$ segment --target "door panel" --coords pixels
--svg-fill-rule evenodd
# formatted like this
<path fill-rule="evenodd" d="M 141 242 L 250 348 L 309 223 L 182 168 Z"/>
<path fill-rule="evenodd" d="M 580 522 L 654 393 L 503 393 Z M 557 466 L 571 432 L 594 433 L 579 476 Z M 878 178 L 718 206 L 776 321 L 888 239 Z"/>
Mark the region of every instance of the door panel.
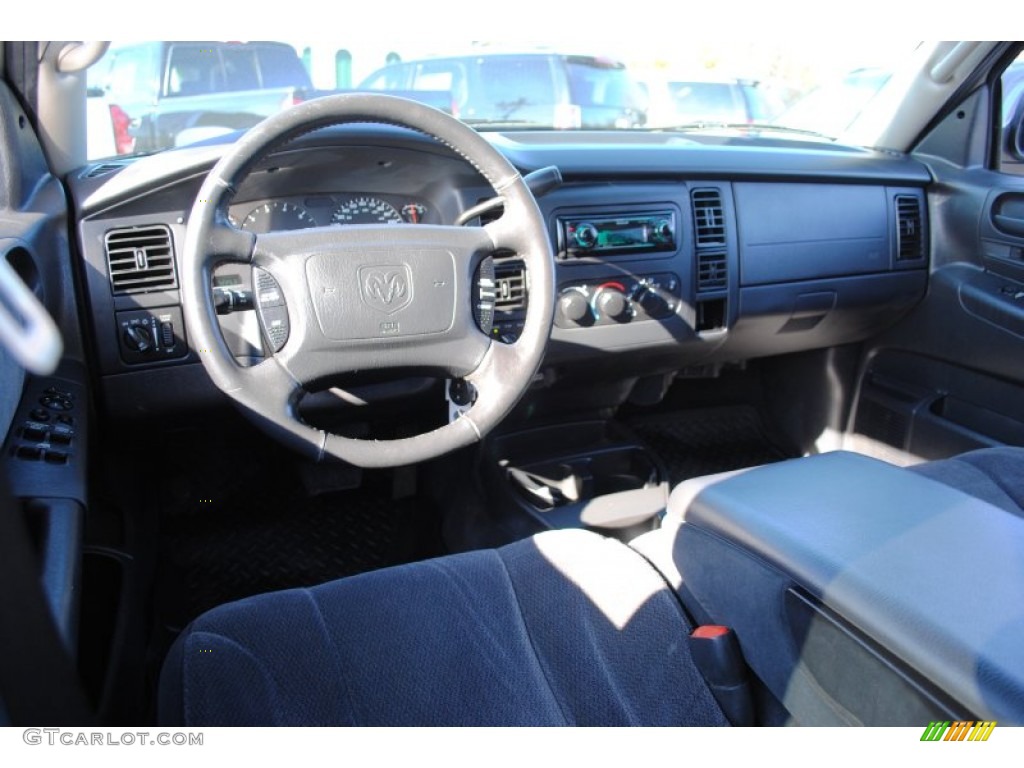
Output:
<path fill-rule="evenodd" d="M 1024 445 L 1024 178 L 976 166 L 967 167 L 924 156 L 936 181 L 928 190 L 931 236 L 929 288 L 925 299 L 908 317 L 867 346 L 855 407 L 851 417 L 851 431 L 926 459 L 939 458 L 975 448 L 996 445 Z M 964 132 L 962 158 L 970 156 L 970 141 Z M 984 114 L 986 100 L 975 94 L 974 102 Z M 944 141 L 956 134 L 942 125 Z"/>
<path fill-rule="evenodd" d="M 15 496 L 14 509 L 22 514 L 38 557 L 41 587 L 54 617 L 60 640 L 73 656 L 76 648 L 87 488 L 89 395 L 87 370 L 82 348 L 68 233 L 66 197 L 62 184 L 51 173 L 27 115 L 6 84 L 0 83 L 0 224 L 0 258 L 8 262 L 56 320 L 63 340 L 64 356 L 53 377 L 28 376 L 8 352 L 0 348 L 0 468 Z M 6 616 L 0 619 L 14 624 L 18 619 Z"/>

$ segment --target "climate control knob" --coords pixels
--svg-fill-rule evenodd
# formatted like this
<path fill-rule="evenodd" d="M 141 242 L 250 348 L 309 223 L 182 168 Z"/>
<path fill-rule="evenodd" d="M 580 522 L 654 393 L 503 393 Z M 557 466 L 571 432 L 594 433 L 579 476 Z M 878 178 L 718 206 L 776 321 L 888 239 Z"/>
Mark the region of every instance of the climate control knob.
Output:
<path fill-rule="evenodd" d="M 581 291 L 571 289 L 563 292 L 560 296 L 558 302 L 558 310 L 561 316 L 567 320 L 579 325 L 588 324 L 592 320 L 590 306 L 585 295 Z"/>
<path fill-rule="evenodd" d="M 595 305 L 599 315 L 620 322 L 626 321 L 630 314 L 630 306 L 629 301 L 625 294 L 618 289 L 606 287 L 601 289 L 597 294 Z"/>
<path fill-rule="evenodd" d="M 672 313 L 672 309 L 667 300 L 656 290 L 649 287 L 642 294 L 639 299 L 640 305 L 649 317 L 656 318 L 662 318 Z"/>

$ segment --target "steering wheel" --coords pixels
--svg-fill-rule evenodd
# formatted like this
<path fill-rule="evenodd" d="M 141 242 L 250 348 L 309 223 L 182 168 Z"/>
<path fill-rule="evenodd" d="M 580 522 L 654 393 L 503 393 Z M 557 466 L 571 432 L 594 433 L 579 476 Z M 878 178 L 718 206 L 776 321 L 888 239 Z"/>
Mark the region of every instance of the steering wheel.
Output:
<path fill-rule="evenodd" d="M 513 166 L 475 130 L 437 109 L 406 99 L 378 94 L 342 94 L 309 101 L 266 119 L 235 142 L 205 178 L 189 215 L 182 262 L 182 286 L 185 320 L 200 358 L 212 381 L 270 434 L 315 460 L 330 456 L 364 467 L 400 466 L 429 459 L 478 441 L 508 413 L 527 389 L 541 361 L 554 315 L 554 259 L 544 222 L 531 191 Z M 354 225 L 254 234 L 229 224 L 226 205 L 255 164 L 275 148 L 296 137 L 327 126 L 354 122 L 387 123 L 417 130 L 441 142 L 474 166 L 503 200 L 504 215 L 481 227 L 414 225 Z M 469 382 L 477 392 L 474 403 L 461 417 L 430 432 L 395 440 L 356 440 L 318 429 L 302 421 L 296 409 L 302 392 L 341 373 L 410 367 Z M 251 264 L 257 307 L 267 340 L 268 358 L 250 368 L 238 365 L 221 336 L 211 289 L 213 268 L 227 261 Z M 498 250 L 514 251 L 526 267 L 528 302 L 523 330 L 515 344 L 498 343 L 481 330 L 474 316 L 477 275 L 481 262 Z"/>

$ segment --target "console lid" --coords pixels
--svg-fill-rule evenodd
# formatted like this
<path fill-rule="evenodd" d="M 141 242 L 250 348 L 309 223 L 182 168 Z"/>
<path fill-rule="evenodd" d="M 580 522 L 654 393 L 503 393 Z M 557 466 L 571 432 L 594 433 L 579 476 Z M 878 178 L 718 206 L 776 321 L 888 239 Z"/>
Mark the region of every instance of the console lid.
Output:
<path fill-rule="evenodd" d="M 734 627 L 751 667 L 796 718 L 824 723 L 857 722 L 880 725 L 917 724 L 932 714 L 994 719 L 1002 723 L 1024 724 L 1024 519 L 939 483 L 876 460 L 842 451 L 760 467 L 707 485 L 694 497 L 683 484 L 673 493 L 668 515 L 681 517 L 671 556 L 682 579 L 681 595 L 698 617 Z M 839 628 L 811 643 L 806 605 Z M 877 663 L 856 658 L 866 650 Z"/>

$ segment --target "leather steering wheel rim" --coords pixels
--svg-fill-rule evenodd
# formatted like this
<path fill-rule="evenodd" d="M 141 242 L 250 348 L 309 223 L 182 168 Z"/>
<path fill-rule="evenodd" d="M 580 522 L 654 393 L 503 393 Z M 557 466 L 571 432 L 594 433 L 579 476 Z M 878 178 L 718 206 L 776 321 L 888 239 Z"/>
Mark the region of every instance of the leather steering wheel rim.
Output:
<path fill-rule="evenodd" d="M 233 144 L 205 178 L 188 218 L 182 261 L 183 310 L 189 332 L 209 378 L 259 426 L 294 449 L 318 460 L 329 456 L 363 467 L 401 466 L 430 459 L 478 441 L 503 419 L 527 390 L 541 362 L 551 326 L 554 309 L 554 259 L 543 218 L 526 183 L 505 157 L 473 129 L 444 112 L 410 100 L 381 94 L 340 94 L 306 102 L 264 120 Z M 440 141 L 478 170 L 504 202 L 502 217 L 482 227 L 363 225 L 257 236 L 234 227 L 227 219 L 227 206 L 238 187 L 259 161 L 288 141 L 324 127 L 353 122 L 386 123 L 416 130 Z M 357 440 L 321 430 L 302 421 L 296 408 L 304 388 L 330 372 L 341 373 L 370 366 L 397 368 L 431 361 L 436 355 L 439 369 L 468 380 L 477 390 L 477 401 L 458 419 L 432 431 L 396 440 Z M 282 348 L 251 368 L 238 365 L 221 336 L 212 294 L 212 270 L 223 262 L 249 263 L 277 278 L 293 332 Z M 528 301 L 522 334 L 513 344 L 498 343 L 471 324 L 474 289 L 470 276 L 483 258 L 499 250 L 513 250 L 525 265 Z M 404 303 L 398 311 L 363 292 L 363 304 L 352 300 L 340 308 L 326 303 L 337 285 L 366 284 L 372 279 L 397 281 Z M 373 338 L 375 321 L 383 329 L 397 329 L 406 336 Z M 362 339 L 347 338 L 347 327 L 369 328 Z M 397 319 L 384 321 L 371 312 L 385 310 Z M 346 324 L 335 319 L 346 312 L 355 313 Z M 452 322 L 444 326 L 449 299 Z M 438 299 L 428 291 L 439 287 Z"/>

